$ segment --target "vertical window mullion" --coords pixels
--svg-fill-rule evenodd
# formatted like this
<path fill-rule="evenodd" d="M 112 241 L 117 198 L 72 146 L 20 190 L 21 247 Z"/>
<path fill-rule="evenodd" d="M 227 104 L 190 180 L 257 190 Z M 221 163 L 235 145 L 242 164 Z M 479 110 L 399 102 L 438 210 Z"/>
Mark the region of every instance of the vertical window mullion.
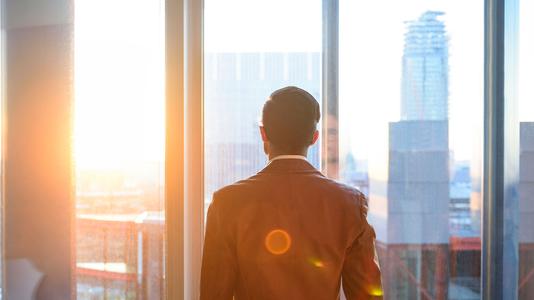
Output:
<path fill-rule="evenodd" d="M 482 299 L 517 299 L 518 253 L 518 197 L 517 188 L 519 173 L 519 147 L 517 111 L 515 92 L 517 65 L 518 0 L 487 0 L 485 5 L 485 73 L 484 154 L 484 188 L 482 250 Z"/>
<path fill-rule="evenodd" d="M 204 169 L 203 164 L 204 154 L 203 141 L 204 137 L 203 122 L 203 99 L 202 95 L 203 85 L 203 10 L 203 0 L 184 0 L 184 7 L 184 32 L 185 36 L 184 55 L 184 85 L 185 89 L 184 100 L 185 114 L 184 118 L 185 122 L 185 141 L 184 170 L 185 174 L 184 187 L 184 206 L 185 210 L 184 223 L 184 230 L 185 280 L 184 299 L 198 299 L 200 287 L 200 273 L 203 235 L 203 231 Z"/>
<path fill-rule="evenodd" d="M 184 59 L 183 50 L 184 46 L 183 23 L 183 0 L 165 0 L 165 30 L 166 108 L 165 181 L 165 217 L 166 221 L 165 240 L 165 289 L 166 299 L 184 299 L 184 216 L 185 212 L 184 205 L 184 96 Z"/>

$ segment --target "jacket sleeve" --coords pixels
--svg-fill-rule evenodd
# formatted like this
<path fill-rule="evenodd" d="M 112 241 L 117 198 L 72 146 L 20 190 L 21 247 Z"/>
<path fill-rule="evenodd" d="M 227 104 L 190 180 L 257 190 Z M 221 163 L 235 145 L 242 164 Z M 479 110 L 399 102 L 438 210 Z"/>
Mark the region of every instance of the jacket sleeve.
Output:
<path fill-rule="evenodd" d="M 206 229 L 201 270 L 200 295 L 200 300 L 230 300 L 233 298 L 237 273 L 237 265 L 235 252 L 235 248 L 231 234 L 228 229 L 230 226 L 222 221 L 222 214 L 220 204 L 220 200 L 215 193 L 211 204 L 208 210 Z"/>
<path fill-rule="evenodd" d="M 360 211 L 361 222 L 363 229 L 353 242 L 351 247 L 347 251 L 342 273 L 342 278 L 343 290 L 347 300 L 362 299 L 382 299 L 383 295 L 381 280 L 381 273 L 375 247 L 375 234 L 374 230 L 368 223 L 366 219 L 367 213 L 367 206 L 362 203 Z"/>

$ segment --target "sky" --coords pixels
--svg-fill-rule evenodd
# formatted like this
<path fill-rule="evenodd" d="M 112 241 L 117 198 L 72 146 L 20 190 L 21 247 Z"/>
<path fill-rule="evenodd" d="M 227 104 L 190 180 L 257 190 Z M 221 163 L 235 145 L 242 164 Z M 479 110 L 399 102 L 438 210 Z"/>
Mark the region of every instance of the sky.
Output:
<path fill-rule="evenodd" d="M 482 154 L 479 139 L 482 134 L 482 123 L 483 84 L 483 1 L 450 0 L 446 1 L 372 1 L 366 2 L 346 0 L 340 0 L 340 107 L 346 107 L 341 110 L 340 143 L 345 152 L 352 151 L 357 159 L 367 159 L 372 178 L 387 180 L 388 158 L 389 123 L 399 121 L 400 117 L 402 61 L 405 27 L 404 22 L 417 19 L 422 13 L 428 10 L 444 11 L 445 15 L 439 18 L 444 21 L 449 39 L 449 145 L 454 160 L 472 160 L 474 156 Z"/>
<path fill-rule="evenodd" d="M 82 168 L 114 168 L 124 166 L 132 163 L 163 160 L 165 135 L 164 60 L 164 8 L 159 1 L 147 0 L 96 0 L 86 1 L 78 0 L 75 4 L 75 51 L 74 60 L 75 96 L 74 153 L 76 166 Z"/>
<path fill-rule="evenodd" d="M 370 1 L 340 0 L 340 91 L 340 141 L 342 153 L 353 152 L 358 159 L 382 161 L 387 155 L 388 123 L 398 121 L 400 116 L 401 61 L 405 21 L 416 19 L 425 10 L 438 10 L 446 12 L 443 18 L 450 41 L 449 82 L 450 147 L 456 160 L 468 160 L 481 155 L 483 84 L 483 0 L 376 0 Z M 163 2 L 150 0 L 103 0 L 85 1 L 77 0 L 75 8 L 75 142 L 77 161 L 90 165 L 132 160 L 161 158 L 163 153 L 164 129 L 164 101 Z M 206 52 L 320 52 L 322 43 L 321 28 L 322 5 L 320 0 L 204 0 L 204 46 Z M 534 86 L 529 82 L 534 76 L 534 45 L 533 22 L 534 4 L 530 1 L 522 1 L 521 16 L 519 79 L 520 119 L 534 121 Z M 125 14 L 124 5 L 129 8 Z"/>
<path fill-rule="evenodd" d="M 476 125 L 482 119 L 483 74 L 483 1 L 450 0 L 446 1 L 388 0 L 361 1 L 340 0 L 340 34 L 339 51 L 340 71 L 339 75 L 340 129 L 340 143 L 342 152 L 352 151 L 359 159 L 382 159 L 387 156 L 388 123 L 400 119 L 400 88 L 404 22 L 415 19 L 425 10 L 440 10 L 446 13 L 444 17 L 450 39 L 450 145 L 458 159 L 470 159 L 473 154 L 473 138 L 481 134 L 481 129 Z M 321 0 L 263 1 L 235 0 L 227 1 L 205 0 L 205 50 L 209 52 L 321 51 Z"/>
<path fill-rule="evenodd" d="M 404 22 L 418 18 L 425 10 L 437 10 L 445 12 L 443 18 L 450 41 L 449 58 L 449 125 L 450 146 L 455 160 L 470 160 L 482 154 L 481 143 L 482 131 L 484 47 L 483 23 L 484 2 L 480 0 L 378 0 L 368 1 L 340 0 L 340 42 L 339 47 L 340 61 L 339 86 L 341 152 L 352 151 L 359 159 L 382 159 L 387 156 L 388 124 L 400 119 L 401 58 L 405 28 Z M 261 1 L 239 0 L 205 0 L 205 52 L 321 51 L 321 0 L 281 0 Z M 532 66 L 520 68 L 521 87 L 519 91 L 521 120 L 534 120 L 533 99 L 534 90 L 526 83 L 533 76 L 534 60 L 524 53 L 534 53 L 534 44 L 528 32 L 534 23 L 526 16 L 534 13 L 532 1 L 523 1 L 521 11 L 521 27 L 527 34 L 522 33 L 522 66 Z"/>
<path fill-rule="evenodd" d="M 520 15 L 519 24 L 520 28 L 519 37 L 519 57 L 518 70 L 519 74 L 518 83 L 519 115 L 520 121 L 534 121 L 534 1 L 528 0 L 520 1 Z"/>

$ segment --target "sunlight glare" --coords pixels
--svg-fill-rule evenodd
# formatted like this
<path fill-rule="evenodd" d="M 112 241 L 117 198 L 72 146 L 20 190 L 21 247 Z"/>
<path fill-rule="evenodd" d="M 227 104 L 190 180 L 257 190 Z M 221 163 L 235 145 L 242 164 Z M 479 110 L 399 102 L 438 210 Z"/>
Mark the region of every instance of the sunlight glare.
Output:
<path fill-rule="evenodd" d="M 74 156 L 77 167 L 106 168 L 141 161 L 157 161 L 163 159 L 164 143 L 164 89 L 163 8 L 153 4 L 150 0 L 126 1 L 84 1 L 78 0 L 75 7 L 75 89 Z M 120 13 L 126 5 L 129 9 L 128 14 Z"/>

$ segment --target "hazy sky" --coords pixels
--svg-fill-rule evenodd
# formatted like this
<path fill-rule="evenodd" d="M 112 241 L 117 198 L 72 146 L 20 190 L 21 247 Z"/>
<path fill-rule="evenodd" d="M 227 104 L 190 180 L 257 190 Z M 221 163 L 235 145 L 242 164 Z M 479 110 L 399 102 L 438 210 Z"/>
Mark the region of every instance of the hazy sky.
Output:
<path fill-rule="evenodd" d="M 480 0 L 376 0 L 370 1 L 340 0 L 340 123 L 342 151 L 351 151 L 362 159 L 387 157 L 388 123 L 400 119 L 401 61 L 405 21 L 416 19 L 426 10 L 438 10 L 446 13 L 441 18 L 445 23 L 450 42 L 449 57 L 449 88 L 450 146 L 456 160 L 468 160 L 477 155 L 481 155 L 480 140 L 482 135 L 483 85 L 483 8 L 484 2 Z M 205 0 L 205 50 L 217 52 L 321 51 L 321 0 L 278 0 L 262 1 L 240 0 Z M 528 57 L 522 60 L 522 66 L 528 65 L 533 67 L 521 68 L 522 88 L 518 90 L 522 101 L 520 113 L 522 120 L 534 120 L 532 88 L 524 82 L 530 80 L 534 66 L 534 58 Z M 523 15 L 534 14 L 532 1 L 523 1 L 521 25 L 523 30 L 530 30 L 532 22 Z M 534 53 L 532 33 L 528 37 L 522 33 L 522 53 Z"/>
<path fill-rule="evenodd" d="M 519 60 L 519 82 L 518 86 L 519 108 L 519 117 L 521 121 L 534 121 L 534 1 L 529 0 L 520 1 L 520 19 Z"/>
<path fill-rule="evenodd" d="M 481 154 L 476 142 L 482 136 L 483 58 L 483 0 L 376 0 L 370 1 L 340 0 L 340 126 L 342 151 L 353 151 L 359 159 L 380 160 L 387 156 L 388 122 L 397 121 L 400 115 L 400 87 L 404 21 L 412 20 L 428 9 L 445 11 L 443 18 L 450 40 L 449 81 L 450 146 L 457 159 L 465 160 Z M 75 43 L 76 133 L 75 137 L 78 157 L 85 157 L 89 165 L 97 160 L 110 161 L 161 157 L 164 133 L 163 30 L 163 2 L 150 0 L 103 0 L 85 1 L 77 0 L 75 8 L 76 20 Z M 321 0 L 205 0 L 205 51 L 213 52 L 321 51 Z M 534 22 L 534 2 L 523 0 L 521 10 L 520 84 L 518 92 L 520 99 L 520 116 L 522 120 L 534 120 L 534 85 L 530 83 L 534 77 Z M 116 145 L 110 150 L 106 145 Z"/>
<path fill-rule="evenodd" d="M 450 0 L 446 1 L 366 1 L 340 0 L 340 107 L 341 121 L 340 132 L 342 149 L 351 150 L 360 159 L 367 159 L 373 177 L 386 179 L 389 132 L 389 123 L 400 119 L 402 61 L 405 27 L 403 22 L 416 19 L 426 10 L 436 10 L 445 12 L 445 16 L 439 17 L 444 21 L 449 39 L 449 143 L 455 160 L 469 160 L 475 155 L 481 155 L 480 143 L 477 139 L 482 135 L 483 73 L 483 1 Z"/>
<path fill-rule="evenodd" d="M 349 0 L 340 0 L 340 126 L 342 151 L 352 150 L 359 158 L 365 159 L 373 155 L 383 156 L 383 152 L 387 152 L 388 122 L 397 121 L 400 115 L 400 96 L 401 60 L 403 43 L 404 21 L 416 19 L 425 10 L 441 10 L 447 14 L 443 16 L 450 39 L 450 145 L 460 159 L 468 159 L 472 156 L 473 138 L 481 129 L 476 127 L 481 117 L 483 86 L 483 1 L 450 0 L 446 1 L 388 0 L 361 1 Z M 321 0 L 263 1 L 237 0 L 226 1 L 206 0 L 206 43 L 206 51 L 321 51 Z"/>
<path fill-rule="evenodd" d="M 164 10 L 159 1 L 149 0 L 93 0 L 87 1 L 77 0 L 75 7 L 75 119 L 74 152 L 77 166 L 85 168 L 113 168 L 139 162 L 163 160 L 165 130 L 164 109 L 165 100 L 164 95 Z"/>

